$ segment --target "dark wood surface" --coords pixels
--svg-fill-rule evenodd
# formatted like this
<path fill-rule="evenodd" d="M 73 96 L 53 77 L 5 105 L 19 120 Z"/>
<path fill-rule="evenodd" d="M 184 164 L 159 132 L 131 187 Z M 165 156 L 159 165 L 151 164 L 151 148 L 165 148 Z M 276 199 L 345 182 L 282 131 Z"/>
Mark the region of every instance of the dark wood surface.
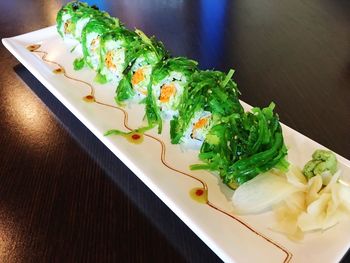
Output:
<path fill-rule="evenodd" d="M 0 45 L 0 92 L 1 96 L 0 117 L 0 262 L 216 262 L 220 259 L 200 240 L 149 190 L 14 58 L 4 47 Z M 282 122 L 286 124 L 350 160 L 350 4 L 349 0 L 294 0 L 197 1 L 125 0 L 121 1 L 89 1 L 121 19 L 130 28 L 136 27 L 157 36 L 174 55 L 182 55 L 198 60 L 202 68 L 214 68 L 225 71 L 231 68 L 236 69 L 235 78 L 242 93 L 241 99 L 252 105 L 265 106 L 274 100 Z M 12 1 L 0 1 L 0 38 L 8 37 L 39 29 L 54 24 L 56 12 L 65 1 Z"/>

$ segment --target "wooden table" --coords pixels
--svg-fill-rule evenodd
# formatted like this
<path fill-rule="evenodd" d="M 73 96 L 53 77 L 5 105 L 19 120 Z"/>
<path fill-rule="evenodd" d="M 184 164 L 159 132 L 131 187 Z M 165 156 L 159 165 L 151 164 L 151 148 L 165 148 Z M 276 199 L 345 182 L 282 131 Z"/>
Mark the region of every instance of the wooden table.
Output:
<path fill-rule="evenodd" d="M 0 262 L 7 262 L 184 262 L 214 262 L 220 259 L 201 241 L 149 190 L 14 58 L 4 47 L 0 44 L 0 92 L 2 100 L 0 108 Z M 199 61 L 201 68 L 214 68 L 225 71 L 234 68 L 236 72 L 234 77 L 242 93 L 241 99 L 251 105 L 265 106 L 274 100 L 282 122 L 345 157 L 350 159 L 350 55 L 349 50 L 350 2 L 346 0 L 292 1 L 282 0 L 252 1 L 209 1 L 149 1 L 126 0 L 122 1 L 89 1 L 119 18 L 130 28 L 136 27 L 157 36 L 174 55 L 183 55 Z M 54 24 L 57 11 L 65 1 L 23 1 L 13 0 L 0 2 L 0 37 L 8 37 L 39 29 Z"/>

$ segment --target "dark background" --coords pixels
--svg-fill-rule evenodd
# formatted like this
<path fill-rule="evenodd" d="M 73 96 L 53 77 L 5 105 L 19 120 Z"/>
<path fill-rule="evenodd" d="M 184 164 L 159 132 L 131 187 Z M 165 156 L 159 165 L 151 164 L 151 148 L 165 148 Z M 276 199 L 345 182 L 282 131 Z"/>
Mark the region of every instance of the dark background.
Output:
<path fill-rule="evenodd" d="M 216 262 L 220 259 L 200 240 L 150 191 L 14 58 L 4 47 L 0 45 L 0 189 L 0 262 L 118 262 L 122 261 L 153 262 Z M 231 68 L 237 70 L 234 77 L 242 93 L 241 100 L 255 106 L 267 106 L 271 100 L 275 102 L 282 122 L 350 160 L 350 47 L 349 43 L 350 15 L 350 0 L 302 0 L 188 1 L 134 0 L 112 1 L 89 1 L 119 18 L 130 28 L 136 27 L 151 35 L 156 35 L 174 55 L 183 55 L 199 61 L 201 68 L 227 71 Z M 57 11 L 65 1 L 24 0 L 0 1 L 0 38 L 8 37 L 32 31 L 54 24 Z"/>

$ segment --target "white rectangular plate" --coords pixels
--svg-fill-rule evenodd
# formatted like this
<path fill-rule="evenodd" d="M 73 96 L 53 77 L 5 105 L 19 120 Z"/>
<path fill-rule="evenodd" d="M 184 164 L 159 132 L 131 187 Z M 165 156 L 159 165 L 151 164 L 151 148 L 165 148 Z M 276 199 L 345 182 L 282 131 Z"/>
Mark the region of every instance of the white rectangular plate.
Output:
<path fill-rule="evenodd" d="M 58 66 L 42 59 L 42 54 L 29 52 L 26 47 L 32 44 L 41 44 L 40 50 L 47 52 L 46 59 L 55 61 L 62 65 L 69 76 L 91 83 L 94 87 L 96 100 L 114 106 L 114 94 L 115 88 L 110 85 L 99 85 L 93 82 L 95 74 L 91 69 L 84 69 L 78 72 L 73 70 L 72 61 L 78 56 L 77 52 L 70 53 L 71 46 L 64 43 L 56 32 L 55 26 L 43 29 L 15 37 L 3 39 L 3 43 L 12 54 L 56 97 L 122 161 L 224 261 L 239 262 L 338 262 L 346 252 L 350 245 L 350 237 L 347 233 L 350 228 L 350 219 L 342 222 L 322 233 L 315 233 L 307 234 L 303 241 L 299 243 L 292 242 L 282 235 L 269 230 L 274 221 L 271 212 L 257 215 L 236 217 L 231 213 L 232 209 L 230 202 L 232 191 L 222 184 L 216 176 L 204 171 L 190 171 L 187 166 L 198 162 L 196 150 L 183 151 L 178 145 L 171 145 L 169 138 L 169 125 L 165 123 L 165 128 L 161 136 L 154 131 L 147 132 L 155 138 L 145 137 L 141 144 L 132 144 L 123 137 L 119 136 L 111 136 L 107 137 L 103 135 L 107 130 L 114 129 L 128 130 L 124 127 L 124 114 L 121 110 L 96 103 L 87 103 L 82 98 L 90 93 L 90 89 L 87 85 L 67 78 L 62 74 L 56 74 L 52 72 Z M 324 147 L 288 127 L 283 126 L 283 130 L 286 144 L 289 149 L 288 161 L 300 167 L 308 160 L 315 149 Z M 229 215 L 193 200 L 189 194 L 191 189 L 202 186 L 199 182 L 188 175 L 198 177 L 208 185 L 210 202 L 221 209 L 227 211 Z M 133 105 L 125 109 L 129 116 L 128 125 L 132 128 L 140 128 L 144 114 L 143 106 Z M 342 172 L 350 175 L 350 161 L 338 156 Z M 162 147 L 160 141 L 164 143 L 166 161 L 172 169 L 166 166 L 161 160 L 161 151 Z M 244 107 L 248 110 L 249 106 L 243 102 Z"/>

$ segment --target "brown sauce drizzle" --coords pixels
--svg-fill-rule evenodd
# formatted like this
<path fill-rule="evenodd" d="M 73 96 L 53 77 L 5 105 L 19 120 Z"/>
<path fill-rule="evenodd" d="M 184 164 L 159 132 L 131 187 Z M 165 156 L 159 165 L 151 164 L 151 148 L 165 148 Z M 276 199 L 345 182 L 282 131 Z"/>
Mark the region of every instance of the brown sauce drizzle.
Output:
<path fill-rule="evenodd" d="M 161 148 L 161 152 L 160 157 L 162 164 L 171 170 L 178 173 L 191 178 L 196 181 L 202 185 L 202 187 L 197 187 L 190 190 L 190 195 L 192 199 L 200 203 L 203 203 L 229 217 L 244 226 L 252 232 L 285 253 L 287 255 L 282 263 L 289 263 L 293 256 L 292 253 L 282 246 L 257 231 L 252 227 L 243 221 L 238 217 L 220 208 L 214 204 L 209 201 L 208 196 L 208 192 L 209 190 L 205 181 L 195 176 L 182 171 L 175 168 L 168 164 L 166 160 L 166 147 L 164 142 L 158 138 L 151 135 L 145 133 L 143 134 L 135 132 L 128 133 L 130 134 L 122 135 L 129 141 L 136 144 L 141 143 L 145 137 L 150 138 L 160 143 Z M 74 81 L 79 82 L 84 84 L 90 88 L 90 94 L 84 97 L 83 100 L 90 103 L 94 102 L 94 103 L 108 107 L 114 108 L 119 110 L 123 112 L 124 118 L 123 123 L 124 127 L 130 131 L 134 130 L 128 126 L 128 115 L 127 111 L 120 107 L 113 105 L 108 104 L 97 100 L 94 95 L 95 91 L 93 86 L 89 83 L 82 80 L 77 79 L 70 76 L 66 73 L 63 66 L 56 62 L 47 59 L 48 52 L 44 51 L 38 50 L 42 45 L 34 44 L 26 47 L 28 51 L 42 54 L 41 59 L 44 61 L 59 66 L 56 70 L 60 69 L 64 72 L 61 72 L 65 77 Z"/>
<path fill-rule="evenodd" d="M 34 44 L 30 45 L 26 47 L 28 51 L 29 50 L 31 52 L 33 52 L 40 48 L 42 46 L 39 44 Z"/>
<path fill-rule="evenodd" d="M 90 103 L 94 103 L 96 101 L 95 97 L 91 95 L 86 95 L 88 96 L 83 97 L 83 100 L 86 102 Z"/>
<path fill-rule="evenodd" d="M 57 69 L 53 70 L 54 73 L 57 74 L 59 73 L 64 75 L 67 78 L 74 81 L 79 82 L 89 87 L 89 95 L 94 96 L 95 91 L 93 86 L 89 83 L 85 81 L 74 78 L 67 74 L 63 66 L 57 62 L 47 59 L 48 54 L 46 51 L 38 50 L 41 46 L 42 45 L 37 44 L 33 44 L 26 47 L 30 52 L 41 54 L 41 59 L 46 62 L 57 66 Z M 57 71 L 58 69 L 58 72 L 54 72 Z"/>
<path fill-rule="evenodd" d="M 53 72 L 53 73 L 58 74 L 64 74 L 65 72 L 63 68 L 56 68 L 58 69 L 54 69 Z"/>

